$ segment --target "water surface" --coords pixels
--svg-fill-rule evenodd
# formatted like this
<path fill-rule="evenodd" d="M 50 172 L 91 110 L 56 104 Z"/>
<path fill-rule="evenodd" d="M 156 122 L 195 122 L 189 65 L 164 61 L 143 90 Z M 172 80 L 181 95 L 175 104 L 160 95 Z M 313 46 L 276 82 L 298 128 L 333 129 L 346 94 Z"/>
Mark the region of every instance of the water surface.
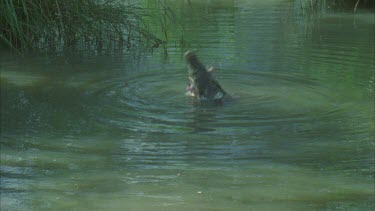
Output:
<path fill-rule="evenodd" d="M 167 56 L 162 48 L 151 52 L 98 54 L 94 52 L 66 52 L 54 55 L 19 57 L 2 51 L 0 58 L 1 82 L 1 210 L 256 210 L 374 210 L 374 15 L 363 10 L 354 14 L 329 12 L 308 17 L 300 14 L 297 6 L 289 1 L 206 1 L 199 3 L 193 1 L 192 5 L 177 5 L 177 16 L 184 29 L 184 38 L 191 46 L 182 48 L 172 42 L 167 46 Z M 216 66 L 216 77 L 227 92 L 235 99 L 221 106 L 199 105 L 184 94 L 188 76 L 182 54 L 189 49 L 198 49 L 197 53 L 207 66 Z M 179 38 L 170 29 L 170 40 Z"/>

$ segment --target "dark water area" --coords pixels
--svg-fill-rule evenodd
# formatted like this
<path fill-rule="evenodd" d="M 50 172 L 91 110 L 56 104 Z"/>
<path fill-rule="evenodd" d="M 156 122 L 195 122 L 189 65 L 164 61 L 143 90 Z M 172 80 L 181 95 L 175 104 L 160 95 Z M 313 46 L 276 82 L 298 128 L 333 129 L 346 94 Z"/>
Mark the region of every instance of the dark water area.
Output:
<path fill-rule="evenodd" d="M 176 4 L 176 14 L 183 28 L 183 36 L 190 46 L 181 47 L 175 42 L 170 42 L 165 48 L 103 54 L 92 51 L 67 51 L 60 54 L 17 56 L 4 51 L 0 52 L 1 90 L 1 163 L 0 168 L 1 210 L 252 210 L 374 210 L 374 156 L 374 68 L 374 14 L 363 10 L 352 13 L 338 13 L 330 12 L 308 16 L 298 13 L 298 6 L 289 1 L 192 1 L 192 4 Z M 187 72 L 183 53 L 196 48 L 198 55 L 206 65 L 215 67 L 215 77 L 234 100 L 220 106 L 200 105 L 185 94 Z M 169 40 L 178 40 L 180 35 L 170 29 Z"/>

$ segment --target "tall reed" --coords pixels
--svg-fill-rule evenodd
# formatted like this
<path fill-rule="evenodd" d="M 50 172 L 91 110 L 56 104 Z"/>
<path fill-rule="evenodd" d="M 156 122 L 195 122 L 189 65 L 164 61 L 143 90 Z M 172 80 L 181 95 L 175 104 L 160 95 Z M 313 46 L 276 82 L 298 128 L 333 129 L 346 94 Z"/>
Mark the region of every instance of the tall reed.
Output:
<path fill-rule="evenodd" d="M 162 43 L 162 41 L 145 29 L 141 18 L 145 15 L 145 10 L 131 0 L 23 0 L 0 0 L 0 6 L 1 10 L 0 17 L 0 40 L 2 44 L 21 52 L 29 50 L 42 50 L 49 49 L 60 50 L 65 47 L 76 46 L 100 49 L 106 47 L 116 48 L 125 47 L 131 47 L 140 43 L 149 44 Z"/>

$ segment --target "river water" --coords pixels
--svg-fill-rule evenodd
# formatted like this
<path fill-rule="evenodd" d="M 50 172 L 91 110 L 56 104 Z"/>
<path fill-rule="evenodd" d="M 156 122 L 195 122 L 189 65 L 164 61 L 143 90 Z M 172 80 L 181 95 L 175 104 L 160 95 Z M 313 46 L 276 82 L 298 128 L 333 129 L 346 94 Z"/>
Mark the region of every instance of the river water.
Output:
<path fill-rule="evenodd" d="M 182 34 L 188 45 L 180 48 L 177 41 L 152 51 L 103 54 L 91 51 L 20 57 L 2 51 L 0 58 L 1 82 L 1 210 L 237 210 L 374 210 L 374 14 L 365 11 L 301 15 L 296 4 L 291 1 L 269 1 L 204 1 L 178 5 L 177 18 L 182 29 L 172 30 L 170 40 L 178 40 Z M 187 81 L 187 71 L 183 56 L 184 51 L 193 49 L 207 66 L 215 66 L 215 76 L 225 90 L 233 96 L 233 100 L 220 106 L 198 104 L 184 94 Z"/>

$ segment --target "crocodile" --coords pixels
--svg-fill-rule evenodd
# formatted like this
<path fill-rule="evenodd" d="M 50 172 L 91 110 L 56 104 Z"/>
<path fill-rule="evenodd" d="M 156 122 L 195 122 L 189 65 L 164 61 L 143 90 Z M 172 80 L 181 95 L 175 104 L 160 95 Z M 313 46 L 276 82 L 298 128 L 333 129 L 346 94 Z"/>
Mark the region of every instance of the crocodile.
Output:
<path fill-rule="evenodd" d="M 210 101 L 217 102 L 221 103 L 224 99 L 231 97 L 224 90 L 216 79 L 215 80 L 212 74 L 214 68 L 212 67 L 208 69 L 202 64 L 195 53 L 191 51 L 187 51 L 184 56 L 186 60 L 188 67 L 188 74 L 189 78 L 188 85 L 186 89 L 187 90 L 186 94 L 194 97 L 202 101 Z"/>

